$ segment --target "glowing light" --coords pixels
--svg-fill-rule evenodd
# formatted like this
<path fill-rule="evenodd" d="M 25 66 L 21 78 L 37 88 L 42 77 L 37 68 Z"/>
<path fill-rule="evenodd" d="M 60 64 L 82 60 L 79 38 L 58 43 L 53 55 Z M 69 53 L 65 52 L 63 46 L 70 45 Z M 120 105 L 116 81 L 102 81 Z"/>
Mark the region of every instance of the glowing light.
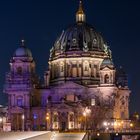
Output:
<path fill-rule="evenodd" d="M 86 116 L 86 112 L 83 112 L 83 116 Z"/>
<path fill-rule="evenodd" d="M 46 113 L 46 120 L 49 120 L 49 113 Z"/>
<path fill-rule="evenodd" d="M 97 133 L 97 136 L 100 136 L 100 133 Z"/>
<path fill-rule="evenodd" d="M 24 113 L 22 116 L 22 120 L 26 119 L 25 118 Z"/>
<path fill-rule="evenodd" d="M 2 122 L 2 118 L 0 118 L 0 122 Z"/>
<path fill-rule="evenodd" d="M 35 119 L 37 119 L 37 114 L 34 114 L 33 117 Z"/>
<path fill-rule="evenodd" d="M 121 126 L 120 122 L 119 124 L 118 122 L 118 126 Z"/>
<path fill-rule="evenodd" d="M 136 119 L 139 119 L 139 115 L 136 115 Z"/>
<path fill-rule="evenodd" d="M 104 122 L 103 125 L 106 126 L 107 126 L 107 122 Z"/>
<path fill-rule="evenodd" d="M 85 110 L 87 114 L 91 113 L 91 110 L 87 108 L 85 109 L 87 110 Z"/>
<path fill-rule="evenodd" d="M 46 120 L 49 120 L 49 116 L 48 117 L 47 115 Z"/>
<path fill-rule="evenodd" d="M 118 133 L 116 133 L 116 136 L 118 136 Z"/>
<path fill-rule="evenodd" d="M 130 123 L 130 127 L 133 127 L 135 125 L 132 123 Z"/>
<path fill-rule="evenodd" d="M 117 126 L 117 122 L 114 122 L 114 126 Z"/>
<path fill-rule="evenodd" d="M 83 113 L 83 116 L 86 116 L 91 113 L 91 110 L 86 107 Z"/>

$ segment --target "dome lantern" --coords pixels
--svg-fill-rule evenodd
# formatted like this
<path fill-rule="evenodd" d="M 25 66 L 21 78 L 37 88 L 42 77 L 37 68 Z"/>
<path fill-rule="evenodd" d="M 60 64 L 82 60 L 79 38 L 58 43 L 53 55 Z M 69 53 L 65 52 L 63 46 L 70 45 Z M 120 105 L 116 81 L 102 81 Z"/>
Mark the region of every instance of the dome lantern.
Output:
<path fill-rule="evenodd" d="M 76 14 L 76 22 L 85 22 L 86 20 L 86 16 L 84 12 L 83 7 L 82 0 L 80 0 L 79 3 L 79 8 Z"/>

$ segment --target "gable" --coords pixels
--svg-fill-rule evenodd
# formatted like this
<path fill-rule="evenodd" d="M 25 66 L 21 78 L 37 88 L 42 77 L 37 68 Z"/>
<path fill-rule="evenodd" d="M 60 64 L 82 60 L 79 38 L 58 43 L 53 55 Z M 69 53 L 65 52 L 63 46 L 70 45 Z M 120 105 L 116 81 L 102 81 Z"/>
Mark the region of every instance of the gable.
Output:
<path fill-rule="evenodd" d="M 65 83 L 61 84 L 63 85 L 59 85 L 55 87 L 52 88 L 59 89 L 84 89 L 82 90 L 89 89 L 87 87 L 73 82 L 67 82 Z"/>
<path fill-rule="evenodd" d="M 106 66 L 100 70 L 105 71 L 111 70 L 113 69 L 108 66 Z"/>

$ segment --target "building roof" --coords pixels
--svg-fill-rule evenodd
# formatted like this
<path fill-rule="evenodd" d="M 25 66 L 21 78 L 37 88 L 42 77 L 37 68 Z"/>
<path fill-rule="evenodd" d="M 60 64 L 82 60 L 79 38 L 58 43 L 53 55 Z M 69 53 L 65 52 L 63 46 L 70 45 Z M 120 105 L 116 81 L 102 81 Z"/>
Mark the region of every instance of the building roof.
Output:
<path fill-rule="evenodd" d="M 18 48 L 16 50 L 14 54 L 14 57 L 32 57 L 32 54 L 30 50 L 26 47 L 25 48 L 24 40 L 21 41 L 21 46 Z"/>
<path fill-rule="evenodd" d="M 90 51 L 95 52 L 102 52 L 108 55 L 110 55 L 110 50 L 106 44 L 106 43 L 100 33 L 96 31 L 96 29 L 91 25 L 86 22 L 86 16 L 83 9 L 82 2 L 83 1 L 80 1 L 79 6 L 79 8 L 77 12 L 76 13 L 76 23 L 72 25 L 65 29 L 57 39 L 54 44 L 53 48 L 51 50 L 51 57 L 55 56 L 57 54 L 61 54 L 67 52 L 73 51 L 77 51 L 90 52 Z"/>

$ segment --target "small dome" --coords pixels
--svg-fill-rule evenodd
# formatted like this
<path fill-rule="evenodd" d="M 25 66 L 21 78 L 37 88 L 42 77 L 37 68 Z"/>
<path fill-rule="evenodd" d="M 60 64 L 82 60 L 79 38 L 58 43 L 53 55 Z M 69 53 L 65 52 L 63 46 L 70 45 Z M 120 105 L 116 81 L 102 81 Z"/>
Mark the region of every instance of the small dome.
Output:
<path fill-rule="evenodd" d="M 113 63 L 111 59 L 109 58 L 105 58 L 102 62 L 100 68 L 100 70 L 104 69 L 106 66 L 110 68 L 110 69 L 114 69 L 115 68 Z"/>
<path fill-rule="evenodd" d="M 107 59 L 104 59 L 101 65 L 102 66 L 112 66 L 110 65 L 114 66 L 114 65 L 111 59 L 109 58 L 105 58 Z"/>
<path fill-rule="evenodd" d="M 26 41 L 22 40 L 21 42 L 21 44 L 22 42 L 21 47 L 17 48 L 17 49 L 14 54 L 14 57 L 32 57 L 32 55 L 31 51 L 27 48 L 25 47 L 24 42 Z"/>
<path fill-rule="evenodd" d="M 31 52 L 28 48 L 21 47 L 19 48 L 15 51 L 15 52 L 14 56 L 19 57 L 32 57 L 32 53 Z"/>

